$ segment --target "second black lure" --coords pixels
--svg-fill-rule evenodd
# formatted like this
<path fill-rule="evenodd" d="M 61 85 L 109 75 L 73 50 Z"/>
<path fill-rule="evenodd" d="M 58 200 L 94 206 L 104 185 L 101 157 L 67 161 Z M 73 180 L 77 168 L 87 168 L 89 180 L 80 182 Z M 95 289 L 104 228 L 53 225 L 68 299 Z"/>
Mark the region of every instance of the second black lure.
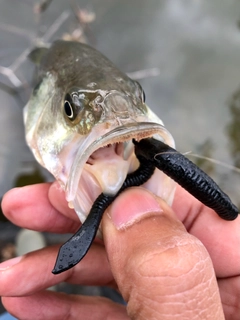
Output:
<path fill-rule="evenodd" d="M 101 221 L 103 213 L 106 209 L 122 191 L 131 186 L 138 186 L 146 182 L 152 175 L 156 167 L 174 180 L 205 205 L 213 209 L 222 218 L 226 220 L 233 220 L 237 218 L 239 211 L 237 207 L 232 203 L 230 199 L 209 176 L 183 155 L 164 143 L 153 138 L 148 138 L 138 142 L 134 140 L 135 148 L 135 153 L 140 163 L 139 168 L 134 172 L 128 175 L 123 185 L 119 191 L 115 196 L 109 196 L 102 194 L 96 199 L 86 220 L 77 232 L 64 244 L 60 248 L 53 272 L 55 275 L 71 268 L 77 264 L 85 256 L 91 245 L 95 237 Z"/>

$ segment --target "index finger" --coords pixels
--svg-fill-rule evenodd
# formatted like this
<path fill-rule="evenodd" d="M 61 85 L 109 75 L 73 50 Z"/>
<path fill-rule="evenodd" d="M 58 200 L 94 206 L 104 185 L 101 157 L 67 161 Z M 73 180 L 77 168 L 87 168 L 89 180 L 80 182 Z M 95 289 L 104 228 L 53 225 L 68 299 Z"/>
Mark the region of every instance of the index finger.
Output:
<path fill-rule="evenodd" d="M 74 210 L 69 208 L 65 199 L 65 193 L 60 188 L 56 186 L 56 183 L 44 183 L 18 188 L 14 188 L 5 194 L 2 201 L 2 209 L 6 217 L 13 223 L 21 227 L 39 231 L 45 231 L 57 233 L 63 233 L 74 232 L 79 228 L 80 222 Z M 50 202 L 54 197 L 54 205 Z"/>

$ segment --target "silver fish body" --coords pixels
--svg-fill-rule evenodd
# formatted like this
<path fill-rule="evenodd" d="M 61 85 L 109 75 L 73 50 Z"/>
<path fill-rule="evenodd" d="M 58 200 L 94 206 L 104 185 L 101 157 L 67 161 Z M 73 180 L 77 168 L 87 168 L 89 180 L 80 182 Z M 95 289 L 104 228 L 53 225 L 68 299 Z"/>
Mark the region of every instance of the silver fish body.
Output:
<path fill-rule="evenodd" d="M 139 83 L 131 79 L 115 67 L 109 60 L 96 50 L 87 45 L 75 42 L 55 41 L 50 48 L 45 50 L 40 62 L 38 79 L 38 83 L 24 109 L 24 118 L 27 142 L 39 163 L 51 172 L 60 183 L 66 192 L 66 199 L 74 209 L 83 223 L 94 201 L 100 193 L 114 195 L 120 189 L 128 173 L 134 171 L 138 166 L 138 161 L 134 153 L 133 138 L 137 140 L 153 136 L 174 148 L 174 140 L 161 121 L 145 104 L 144 93 Z M 160 171 L 156 169 L 154 175 L 144 186 L 170 203 L 173 199 L 175 186 L 173 181 Z"/>

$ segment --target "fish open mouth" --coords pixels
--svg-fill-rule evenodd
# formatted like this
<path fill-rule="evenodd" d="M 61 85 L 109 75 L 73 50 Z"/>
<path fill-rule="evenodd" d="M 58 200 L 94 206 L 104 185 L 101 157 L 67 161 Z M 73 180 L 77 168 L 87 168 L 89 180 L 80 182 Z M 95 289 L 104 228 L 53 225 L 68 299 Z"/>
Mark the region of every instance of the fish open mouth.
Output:
<path fill-rule="evenodd" d="M 125 180 L 128 173 L 135 171 L 139 164 L 134 151 L 134 145 L 131 139 L 139 140 L 150 137 L 163 141 L 169 145 L 174 146 L 174 141 L 171 135 L 162 124 L 147 122 L 134 122 L 111 130 L 99 137 L 94 131 L 88 136 L 88 142 L 85 146 L 80 148 L 75 156 L 71 167 L 66 190 L 66 197 L 70 206 L 74 208 L 81 221 L 83 223 L 91 208 L 93 203 L 100 193 L 113 196 L 118 192 Z M 170 178 L 158 170 L 157 172 L 144 186 L 156 194 L 163 197 L 171 205 L 174 191 L 174 184 Z"/>

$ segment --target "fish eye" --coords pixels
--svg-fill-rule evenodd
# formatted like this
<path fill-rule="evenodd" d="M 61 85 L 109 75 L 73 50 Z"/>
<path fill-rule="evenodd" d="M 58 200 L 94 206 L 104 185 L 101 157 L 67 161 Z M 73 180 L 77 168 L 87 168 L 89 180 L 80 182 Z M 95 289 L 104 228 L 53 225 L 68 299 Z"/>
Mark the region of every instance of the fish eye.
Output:
<path fill-rule="evenodd" d="M 76 95 L 74 95 L 73 100 L 69 93 L 67 93 L 64 100 L 64 110 L 65 114 L 69 120 L 74 121 L 82 110 L 83 109 L 83 105 L 80 100 L 79 98 L 78 100 Z"/>
<path fill-rule="evenodd" d="M 69 101 L 67 100 L 65 100 L 64 105 L 65 114 L 66 114 L 69 119 L 72 119 L 73 117 L 73 110 L 71 105 Z"/>

